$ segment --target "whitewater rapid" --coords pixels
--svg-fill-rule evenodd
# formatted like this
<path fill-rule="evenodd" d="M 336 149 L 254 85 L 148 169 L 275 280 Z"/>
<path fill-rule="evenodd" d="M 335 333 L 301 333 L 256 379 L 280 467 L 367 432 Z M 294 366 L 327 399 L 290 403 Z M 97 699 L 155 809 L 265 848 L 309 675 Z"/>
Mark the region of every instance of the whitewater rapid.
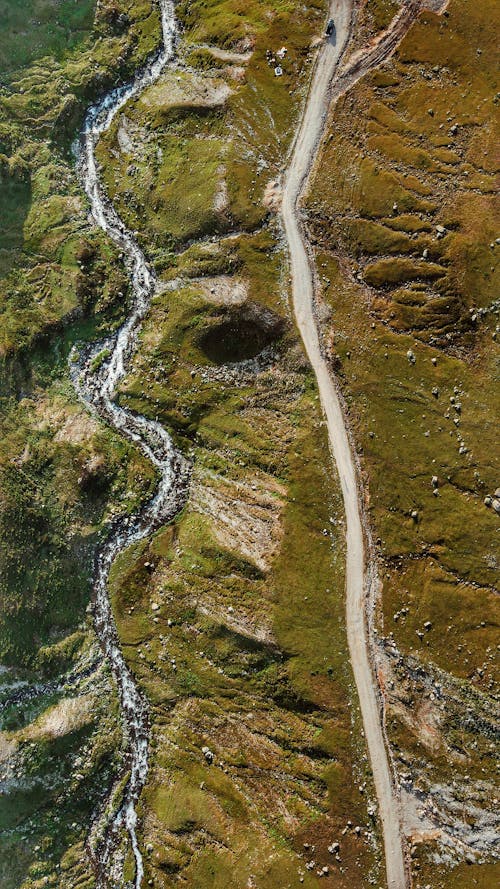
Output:
<path fill-rule="evenodd" d="M 123 829 L 127 832 L 135 860 L 135 889 L 140 889 L 144 872 L 142 858 L 136 835 L 136 802 L 145 783 L 148 769 L 148 706 L 125 662 L 120 648 L 108 592 L 108 578 L 113 561 L 122 550 L 148 535 L 160 525 L 172 519 L 184 503 L 189 479 L 189 464 L 175 449 L 169 435 L 159 423 L 120 407 L 114 399 L 118 383 L 124 376 L 137 344 L 137 335 L 156 288 L 156 277 L 134 237 L 126 227 L 106 195 L 99 178 L 95 154 L 97 142 L 127 102 L 156 80 L 175 52 L 176 26 L 173 3 L 168 0 L 158 0 L 161 18 L 162 42 L 160 49 L 129 84 L 115 88 L 88 109 L 76 151 L 78 173 L 89 200 L 93 219 L 120 248 L 132 287 L 132 299 L 129 316 L 116 333 L 99 342 L 73 351 L 70 357 L 70 372 L 76 391 L 88 408 L 141 450 L 156 468 L 160 482 L 155 494 L 135 516 L 123 516 L 116 519 L 106 540 L 98 549 L 95 556 L 93 614 L 96 631 L 113 673 L 118 689 L 126 740 L 130 774 L 116 811 L 102 815 L 93 829 L 94 839 L 89 845 L 99 885 L 123 885 L 123 855 L 118 849 Z M 95 359 L 99 355 L 106 356 L 100 364 Z"/>

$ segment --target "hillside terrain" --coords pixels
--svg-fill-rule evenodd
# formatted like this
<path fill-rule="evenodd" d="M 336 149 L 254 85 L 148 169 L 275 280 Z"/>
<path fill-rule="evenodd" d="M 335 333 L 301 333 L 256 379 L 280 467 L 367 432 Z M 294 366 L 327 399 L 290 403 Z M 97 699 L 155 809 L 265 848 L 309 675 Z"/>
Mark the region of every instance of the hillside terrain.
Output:
<path fill-rule="evenodd" d="M 454 0 L 442 17 L 425 12 L 407 35 L 390 61 L 354 87 L 333 109 L 306 203 L 307 225 L 315 250 L 320 289 L 317 308 L 326 352 L 339 379 L 361 460 L 365 500 L 378 563 L 380 591 L 374 625 L 378 640 L 379 675 L 387 699 L 387 729 L 401 784 L 416 883 L 444 886 L 491 885 L 493 871 L 483 864 L 494 846 L 495 822 L 498 678 L 498 511 L 493 503 L 500 473 L 495 445 L 498 414 L 498 211 L 494 135 L 498 130 L 493 9 Z"/>
<path fill-rule="evenodd" d="M 178 0 L 176 52 L 159 76 L 120 109 L 95 148 L 105 195 L 157 273 L 158 285 L 116 397 L 119 405 L 166 428 L 191 469 L 188 500 L 173 520 L 119 554 L 110 572 L 109 591 L 121 651 L 149 707 L 148 775 L 136 808 L 145 886 L 214 889 L 383 886 L 385 877 L 383 838 L 345 630 L 345 512 L 317 389 L 293 316 L 286 245 L 279 212 L 283 179 L 327 19 L 325 3 L 284 0 Z M 497 789 L 494 782 L 498 734 L 498 448 L 497 154 L 498 112 L 494 3 L 451 0 L 443 14 L 422 11 L 390 57 L 334 101 L 300 210 L 317 272 L 315 309 L 324 353 L 339 385 L 360 470 L 363 506 L 378 580 L 378 599 L 368 617 L 414 887 L 490 887 L 498 874 Z M 161 45 L 159 10 L 154 0 L 101 0 L 81 3 L 7 0 L 0 35 L 0 789 L 0 884 L 8 889 L 93 888 L 106 812 L 118 809 L 131 769 L 122 706 L 92 618 L 94 556 L 120 516 L 133 517 L 156 489 L 159 475 L 140 450 L 84 408 L 71 383 L 71 368 L 87 345 L 119 330 L 134 298 L 125 256 L 91 217 L 72 149 L 90 103 L 131 79 Z M 348 58 L 378 36 L 400 11 L 392 0 L 354 4 Z M 116 874 L 105 885 L 135 887 L 134 850 L 124 829 L 116 839 Z M 91 361 L 96 378 L 110 356 L 103 348 Z"/>

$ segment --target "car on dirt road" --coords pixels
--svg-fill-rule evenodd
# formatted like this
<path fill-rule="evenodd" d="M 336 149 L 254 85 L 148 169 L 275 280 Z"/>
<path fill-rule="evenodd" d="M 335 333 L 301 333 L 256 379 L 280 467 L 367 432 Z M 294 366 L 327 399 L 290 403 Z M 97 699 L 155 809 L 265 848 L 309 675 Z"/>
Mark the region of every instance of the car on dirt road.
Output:
<path fill-rule="evenodd" d="M 325 36 L 328 37 L 332 36 L 335 30 L 335 24 L 333 18 L 330 18 L 328 22 L 325 31 Z"/>

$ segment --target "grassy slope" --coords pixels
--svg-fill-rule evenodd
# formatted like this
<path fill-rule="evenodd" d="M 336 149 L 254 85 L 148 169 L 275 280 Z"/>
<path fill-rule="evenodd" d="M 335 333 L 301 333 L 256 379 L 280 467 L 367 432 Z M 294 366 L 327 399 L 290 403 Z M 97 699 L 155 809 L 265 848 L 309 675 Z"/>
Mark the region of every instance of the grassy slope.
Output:
<path fill-rule="evenodd" d="M 406 704 L 394 693 L 389 729 L 404 770 L 411 770 L 418 785 L 450 780 L 492 776 L 490 741 L 462 718 L 471 686 L 481 691 L 486 722 L 492 719 L 492 698 L 498 678 L 492 654 L 498 626 L 496 538 L 499 518 L 483 502 L 498 486 L 496 403 L 498 383 L 497 308 L 494 301 L 498 279 L 493 178 L 495 167 L 492 138 L 497 118 L 493 72 L 494 42 L 489 28 L 494 7 L 454 1 L 443 20 L 426 13 L 406 37 L 394 59 L 355 88 L 335 109 L 307 204 L 324 298 L 332 314 L 324 329 L 325 341 L 340 378 L 362 459 L 369 513 L 376 540 L 383 585 L 380 632 L 393 637 L 403 656 Z M 429 704 L 429 690 L 407 680 L 411 656 L 434 674 L 437 667 L 449 697 L 444 714 L 437 715 L 438 735 L 426 734 L 424 706 Z M 459 868 L 448 878 L 445 867 L 433 869 L 424 852 L 421 865 L 432 885 L 488 884 L 490 870 Z M 479 805 L 489 806 L 492 787 L 479 793 Z M 433 490 L 432 476 L 438 477 L 437 495 Z"/>

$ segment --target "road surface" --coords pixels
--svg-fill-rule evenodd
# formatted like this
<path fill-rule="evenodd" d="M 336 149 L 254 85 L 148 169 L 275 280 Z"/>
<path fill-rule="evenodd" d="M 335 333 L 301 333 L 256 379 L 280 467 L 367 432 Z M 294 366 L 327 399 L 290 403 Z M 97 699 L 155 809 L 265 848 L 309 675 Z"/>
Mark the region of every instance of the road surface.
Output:
<path fill-rule="evenodd" d="M 316 375 L 322 406 L 326 417 L 330 443 L 340 479 L 346 517 L 347 554 L 346 559 L 346 616 L 349 651 L 358 692 L 364 728 L 377 796 L 384 841 L 387 878 L 389 889 L 406 889 L 408 884 L 397 792 L 394 785 L 383 734 L 381 705 L 369 655 L 370 650 L 365 612 L 367 577 L 365 570 L 366 557 L 360 500 L 354 459 L 337 388 L 321 351 L 318 332 L 314 315 L 314 273 L 297 205 L 320 142 L 332 93 L 338 74 L 341 59 L 350 37 L 354 3 L 350 0 L 336 0 L 330 9 L 335 21 L 336 30 L 320 49 L 302 121 L 297 135 L 285 181 L 282 200 L 282 215 L 289 251 L 295 316 L 310 361 Z"/>

